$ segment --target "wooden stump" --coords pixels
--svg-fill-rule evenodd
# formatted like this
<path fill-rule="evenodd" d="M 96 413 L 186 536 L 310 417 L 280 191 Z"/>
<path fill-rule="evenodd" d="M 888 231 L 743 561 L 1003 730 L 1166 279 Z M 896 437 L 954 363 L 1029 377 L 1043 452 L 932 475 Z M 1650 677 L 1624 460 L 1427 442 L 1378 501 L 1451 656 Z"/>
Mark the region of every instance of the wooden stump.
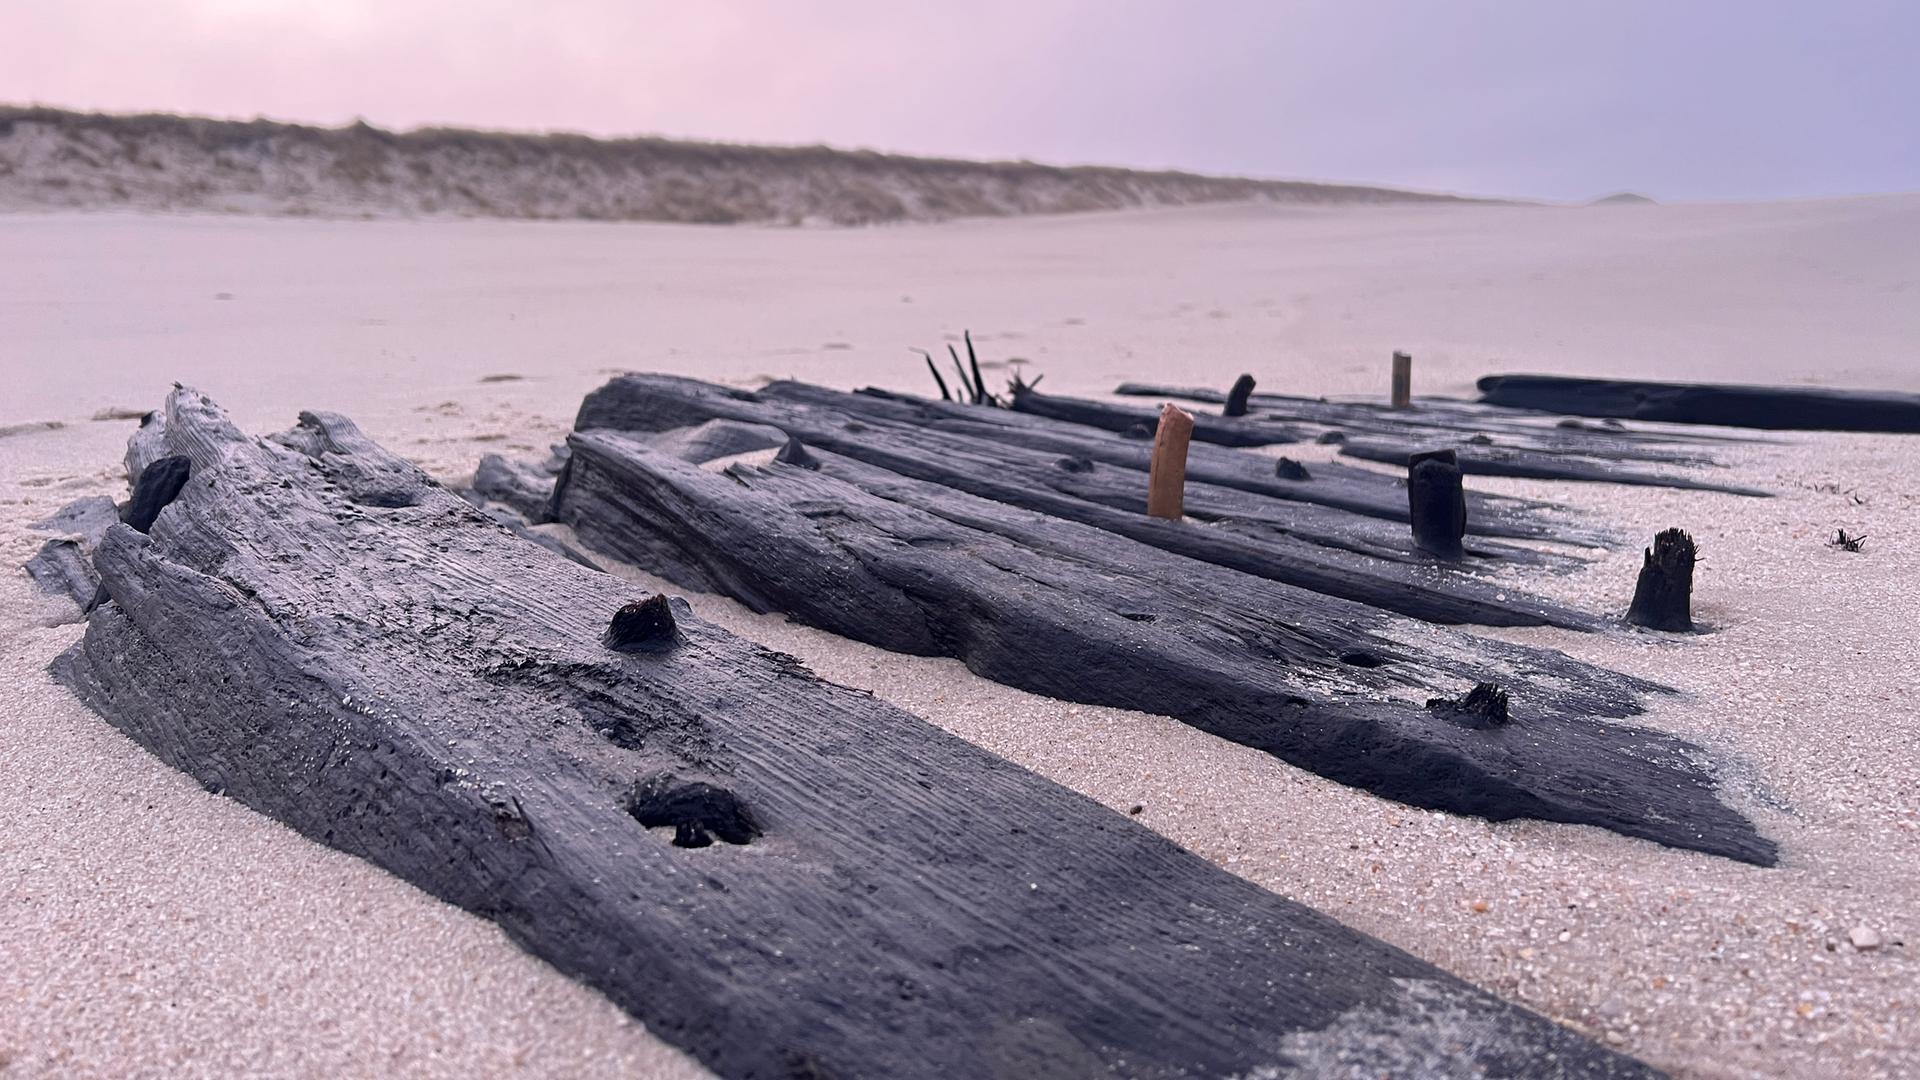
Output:
<path fill-rule="evenodd" d="M 1390 401 L 1392 409 L 1407 409 L 1411 407 L 1411 356 L 1403 352 L 1395 351 L 1392 356 L 1391 377 L 1391 394 Z"/>
<path fill-rule="evenodd" d="M 1457 560 L 1464 557 L 1463 539 L 1466 528 L 1466 510 L 1461 471 L 1455 451 L 1448 449 L 1409 455 L 1408 493 L 1410 521 L 1416 547 L 1442 559 Z"/>
<path fill-rule="evenodd" d="M 1677 528 L 1671 528 L 1657 535 L 1651 548 L 1645 549 L 1643 565 L 1639 574 L 1634 595 L 1626 617 L 1628 622 L 1652 629 L 1673 632 L 1688 632 L 1694 629 L 1690 614 L 1690 598 L 1693 572 L 1697 555 L 1695 543 L 1687 532 Z"/>
<path fill-rule="evenodd" d="M 1243 374 L 1238 378 L 1229 392 L 1223 410 L 1223 417 L 1242 417 L 1247 414 L 1249 399 L 1255 388 L 1255 381 L 1250 374 Z"/>

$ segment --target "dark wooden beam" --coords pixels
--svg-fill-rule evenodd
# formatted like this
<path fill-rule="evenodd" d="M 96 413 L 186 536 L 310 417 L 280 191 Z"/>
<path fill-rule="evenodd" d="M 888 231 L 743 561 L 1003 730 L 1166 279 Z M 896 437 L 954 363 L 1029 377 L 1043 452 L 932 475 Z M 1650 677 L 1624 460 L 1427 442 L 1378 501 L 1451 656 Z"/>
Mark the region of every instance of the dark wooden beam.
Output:
<path fill-rule="evenodd" d="M 1638 709 L 1635 682 L 1559 656 L 1431 630 L 1400 636 L 1385 613 L 1149 548 L 1080 524 L 1022 510 L 816 449 L 819 469 L 733 467 L 719 475 L 659 454 L 634 435 L 593 429 L 573 435 L 573 464 L 554 501 L 561 518 L 590 546 L 661 572 L 687 587 L 727 592 L 756 610 L 777 612 L 848 637 L 908 653 L 958 656 L 980 675 L 1049 696 L 1160 713 L 1267 752 L 1324 776 L 1411 804 L 1502 820 L 1517 817 L 1597 825 L 1630 835 L 1764 864 L 1772 862 L 1774 846 L 1714 796 L 1711 772 L 1695 763 L 1698 749 L 1659 733 L 1610 722 Z M 1515 694 L 1515 721 L 1497 731 L 1474 730 L 1382 697 L 1394 686 L 1435 690 L 1495 680 Z M 1168 521 L 1153 523 L 1168 529 L 1206 533 Z"/>
<path fill-rule="evenodd" d="M 1634 381 L 1523 374 L 1486 375 L 1477 383 L 1485 403 L 1574 415 L 1782 430 L 1821 430 L 1920 433 L 1920 395 L 1899 392 L 1800 387 Z"/>
<path fill-rule="evenodd" d="M 112 526 L 96 556 L 109 596 L 56 673 L 116 727 L 202 784 L 499 924 L 514 941 L 608 997 L 725 1077 L 1247 1076 L 1355 1059 L 1392 1072 L 1501 1073 L 1545 1061 L 1567 1077 L 1650 1077 L 1652 1071 L 1191 855 L 1140 825 L 866 695 L 821 681 L 799 663 L 701 622 L 682 601 L 643 603 L 629 586 L 520 541 L 332 414 L 312 414 L 272 441 L 246 437 L 200 395 L 181 390 L 167 402 L 166 448 L 192 459 L 192 478 L 147 535 Z"/>

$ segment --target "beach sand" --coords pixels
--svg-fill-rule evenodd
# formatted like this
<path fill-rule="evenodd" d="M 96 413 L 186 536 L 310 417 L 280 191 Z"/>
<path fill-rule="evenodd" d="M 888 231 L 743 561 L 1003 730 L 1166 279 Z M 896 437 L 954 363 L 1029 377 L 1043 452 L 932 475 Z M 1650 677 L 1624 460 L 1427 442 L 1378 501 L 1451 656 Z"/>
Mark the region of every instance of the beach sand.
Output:
<path fill-rule="evenodd" d="M 95 214 L 0 218 L 0 561 L 17 567 L 41 540 L 26 525 L 85 493 L 119 494 L 127 420 L 90 420 L 104 410 L 154 408 L 175 379 L 206 389 L 252 431 L 284 429 L 301 409 L 333 408 L 451 483 L 487 451 L 533 455 L 562 435 L 581 396 L 615 370 L 665 369 L 742 383 L 792 375 L 831 385 L 930 389 L 914 346 L 938 350 L 969 326 L 987 359 L 1022 358 L 1056 390 L 1102 393 L 1124 378 L 1223 387 L 1244 370 L 1279 393 L 1383 393 L 1390 350 L 1414 352 L 1416 392 L 1466 395 L 1476 375 L 1513 370 L 1913 388 L 1920 328 L 1920 196 L 1738 206 L 1310 210 L 1242 207 L 846 231 L 500 222 L 352 222 Z M 1682 524 L 1702 543 L 1697 636 L 1501 632 L 1675 686 L 1642 720 L 1701 742 L 1725 766 L 1728 797 L 1782 845 L 1781 867 L 1761 870 L 1577 827 L 1469 820 L 1413 810 L 1332 783 L 1160 717 L 1053 702 L 975 678 L 955 661 L 895 656 L 695 594 L 695 610 L 1125 812 L 1223 866 L 1683 1076 L 1902 1076 L 1920 1071 L 1920 720 L 1912 706 L 1911 641 L 1920 640 L 1920 441 L 1882 436 L 1797 435 L 1739 451 L 1730 477 L 1778 490 L 1779 499 L 1472 478 L 1471 486 L 1567 501 L 1637 537 Z M 700 1075 L 608 1003 L 527 957 L 490 926 L 202 789 L 136 748 L 45 677 L 45 662 L 79 636 L 10 569 L 0 584 L 0 1075 Z M 1526 577 L 1524 587 L 1600 611 L 1624 608 L 1639 552 L 1624 548 L 1567 577 Z M 1870 537 L 1856 555 L 1823 544 L 1841 526 Z"/>

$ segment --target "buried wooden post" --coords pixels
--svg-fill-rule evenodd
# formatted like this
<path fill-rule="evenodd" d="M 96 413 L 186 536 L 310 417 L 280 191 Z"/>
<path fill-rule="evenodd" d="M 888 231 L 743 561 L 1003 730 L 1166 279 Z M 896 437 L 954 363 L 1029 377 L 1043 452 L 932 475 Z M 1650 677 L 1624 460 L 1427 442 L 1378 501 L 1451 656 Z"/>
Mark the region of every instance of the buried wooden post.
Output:
<path fill-rule="evenodd" d="M 1690 614 L 1690 593 L 1697 552 L 1695 544 L 1688 533 L 1678 528 L 1670 528 L 1656 535 L 1652 547 L 1645 549 L 1643 564 L 1626 618 L 1629 623 L 1663 631 L 1686 632 L 1694 630 Z"/>
<path fill-rule="evenodd" d="M 1193 416 L 1170 403 L 1165 405 L 1159 419 L 1150 461 L 1148 512 L 1150 516 L 1178 521 L 1183 517 L 1185 472 L 1189 444 L 1194 426 Z"/>
<path fill-rule="evenodd" d="M 1445 559 L 1464 558 L 1463 538 L 1466 526 L 1466 509 L 1461 471 L 1455 451 L 1447 449 L 1409 455 L 1408 476 L 1409 515 L 1415 544 L 1418 549 Z"/>
<path fill-rule="evenodd" d="M 1223 416 L 1231 418 L 1246 416 L 1248 409 L 1248 400 L 1255 387 L 1255 382 L 1251 374 L 1243 374 L 1235 382 L 1229 392 L 1223 411 Z"/>
<path fill-rule="evenodd" d="M 1392 355 L 1391 386 L 1391 397 L 1390 404 L 1393 409 L 1406 409 L 1411 407 L 1411 355 L 1396 350 Z"/>

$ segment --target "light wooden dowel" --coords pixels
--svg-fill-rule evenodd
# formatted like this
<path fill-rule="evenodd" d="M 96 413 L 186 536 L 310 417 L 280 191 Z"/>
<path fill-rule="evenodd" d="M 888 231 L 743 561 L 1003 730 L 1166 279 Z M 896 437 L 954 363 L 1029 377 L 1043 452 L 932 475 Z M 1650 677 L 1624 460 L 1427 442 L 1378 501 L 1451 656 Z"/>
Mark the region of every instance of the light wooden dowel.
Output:
<path fill-rule="evenodd" d="M 1192 416 L 1170 402 L 1164 407 L 1158 423 L 1150 465 L 1148 512 L 1151 516 L 1177 521 L 1183 517 L 1183 502 L 1186 462 L 1194 421 Z"/>
<path fill-rule="evenodd" d="M 1395 409 L 1405 409 L 1411 407 L 1411 355 L 1403 352 L 1395 351 L 1392 356 L 1391 391 L 1391 407 Z"/>

